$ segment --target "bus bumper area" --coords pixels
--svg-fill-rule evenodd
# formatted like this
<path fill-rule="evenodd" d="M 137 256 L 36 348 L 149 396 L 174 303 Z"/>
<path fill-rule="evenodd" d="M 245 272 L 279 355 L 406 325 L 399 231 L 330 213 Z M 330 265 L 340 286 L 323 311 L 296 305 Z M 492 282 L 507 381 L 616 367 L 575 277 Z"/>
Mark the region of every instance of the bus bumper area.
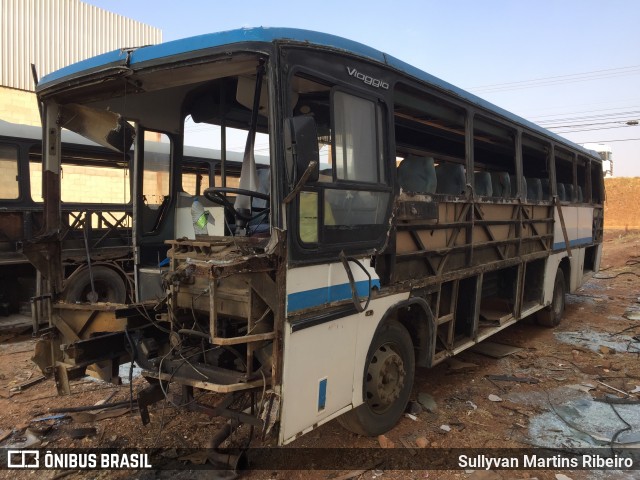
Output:
<path fill-rule="evenodd" d="M 226 241 L 174 241 L 169 252 L 170 268 L 163 278 L 167 296 L 158 302 L 125 305 L 104 303 L 82 304 L 57 303 L 52 305 L 50 326 L 42 331 L 37 343 L 33 360 L 45 374 L 54 376 L 59 395 L 71 394 L 72 380 L 89 375 L 117 384 L 121 383 L 119 366 L 135 361 L 149 385 L 137 393 L 137 401 L 143 423 L 149 423 L 148 405 L 165 400 L 177 406 L 261 428 L 265 432 L 278 420 L 279 396 L 271 389 L 278 362 L 278 352 L 276 312 L 281 310 L 276 280 L 275 255 L 266 253 L 261 245 L 253 245 L 254 253 L 247 255 L 250 245 L 245 245 L 235 262 L 217 263 L 215 254 L 224 249 L 225 258 L 229 258 L 227 248 L 235 249 L 238 243 Z M 195 390 L 219 394 L 210 396 L 207 404 L 195 400 Z"/>

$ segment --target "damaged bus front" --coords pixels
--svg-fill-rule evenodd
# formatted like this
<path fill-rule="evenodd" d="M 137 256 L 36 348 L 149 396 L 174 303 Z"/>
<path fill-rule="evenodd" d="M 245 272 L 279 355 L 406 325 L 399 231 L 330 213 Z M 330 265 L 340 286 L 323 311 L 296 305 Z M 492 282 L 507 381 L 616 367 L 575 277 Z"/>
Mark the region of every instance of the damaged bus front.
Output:
<path fill-rule="evenodd" d="M 375 98 L 364 98 L 337 87 L 336 82 L 318 81 L 300 70 L 291 77 L 280 64 L 286 57 L 275 37 L 280 32 L 258 29 L 209 35 L 130 51 L 113 52 L 70 66 L 43 78 L 37 90 L 44 110 L 44 159 L 45 233 L 35 245 L 32 261 L 40 265 L 49 289 L 50 326 L 37 344 L 35 360 L 44 371 L 54 375 L 59 393 L 70 393 L 70 381 L 86 374 L 117 382 L 119 365 L 135 360 L 150 385 L 137 395 L 143 422 L 149 422 L 147 406 L 164 399 L 193 410 L 229 418 L 229 426 L 240 421 L 277 434 L 282 444 L 352 408 L 358 401 L 351 385 L 365 361 L 354 357 L 354 345 L 364 358 L 377 325 L 367 320 L 360 301 L 373 304 L 380 283 L 370 256 L 387 242 L 392 189 L 388 184 L 381 147 L 367 144 L 383 132 L 381 109 Z M 135 298 L 128 304 L 104 303 L 85 295 L 87 302 L 66 303 L 59 248 L 62 229 L 60 187 L 60 129 L 69 129 L 133 159 L 133 242 Z M 221 171 L 199 197 L 186 193 L 180 167 L 187 137 L 221 149 Z M 225 176 L 225 159 L 240 142 L 244 143 L 241 172 L 237 183 Z M 342 161 L 334 174 L 326 157 L 321 176 L 319 148 L 341 150 Z M 389 405 L 410 392 L 410 383 L 401 380 L 386 393 Z M 308 48 L 305 41 L 285 41 L 293 58 L 304 58 Z M 222 393 L 209 402 L 194 401 L 194 390 Z M 354 147 L 369 155 L 354 163 L 350 153 Z M 285 377 L 289 378 L 288 414 L 283 402 Z M 366 323 L 364 341 L 357 341 L 360 321 Z M 394 356 L 391 367 L 397 373 L 402 367 Z M 305 69 L 313 72 L 313 54 Z M 257 150 L 266 161 L 256 163 Z M 300 341 L 286 340 L 296 332 Z M 346 255 L 358 251 L 360 260 Z M 298 253 L 291 257 L 291 241 Z M 157 144 L 167 147 L 158 154 Z M 321 62 L 331 65 L 331 56 Z"/>
<path fill-rule="evenodd" d="M 349 430 L 368 436 L 390 431 L 403 414 L 410 395 L 416 367 L 431 367 L 533 314 L 543 326 L 557 326 L 563 315 L 565 293 L 575 291 L 599 266 L 602 249 L 603 201 L 602 163 L 597 155 L 460 89 L 372 48 L 330 35 L 300 30 L 253 28 L 213 34 L 125 52 L 113 52 L 71 66 L 44 78 L 37 89 L 44 106 L 44 181 L 46 230 L 36 247 L 35 263 L 49 284 L 51 327 L 37 347 L 36 357 L 41 368 L 55 375 L 60 393 L 69 392 L 69 380 L 89 373 L 117 381 L 119 364 L 136 361 L 150 385 L 136 395 L 144 423 L 149 421 L 148 405 L 164 399 L 193 410 L 228 418 L 230 423 L 211 441 L 216 447 L 239 421 L 277 435 L 278 444 L 285 444 L 335 418 Z M 133 159 L 133 245 L 135 298 L 131 304 L 65 303 L 60 261 L 60 129 L 71 129 Z M 181 168 L 185 149 L 195 139 L 221 149 L 221 170 L 199 196 L 186 186 Z M 227 175 L 225 161 L 233 154 L 243 157 L 237 181 Z"/>

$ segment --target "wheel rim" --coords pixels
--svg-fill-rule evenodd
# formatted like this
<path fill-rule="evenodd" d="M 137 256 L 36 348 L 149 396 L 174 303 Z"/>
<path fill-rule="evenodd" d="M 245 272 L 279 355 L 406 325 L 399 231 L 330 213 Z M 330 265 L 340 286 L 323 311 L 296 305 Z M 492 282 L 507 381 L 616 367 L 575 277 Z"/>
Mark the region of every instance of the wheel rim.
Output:
<path fill-rule="evenodd" d="M 392 344 L 388 343 L 379 347 L 373 355 L 368 367 L 366 381 L 366 401 L 370 408 L 376 413 L 383 413 L 390 408 L 399 397 L 404 386 L 406 373 L 402 357 L 395 351 Z"/>

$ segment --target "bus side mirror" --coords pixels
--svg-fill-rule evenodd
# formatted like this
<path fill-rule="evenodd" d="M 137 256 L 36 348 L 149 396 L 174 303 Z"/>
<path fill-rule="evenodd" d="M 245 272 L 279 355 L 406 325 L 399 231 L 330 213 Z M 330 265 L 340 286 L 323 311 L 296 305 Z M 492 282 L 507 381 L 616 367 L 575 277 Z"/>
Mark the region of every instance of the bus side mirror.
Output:
<path fill-rule="evenodd" d="M 316 182 L 319 177 L 319 155 L 317 131 L 315 121 L 312 117 L 306 116 L 289 117 L 285 121 L 284 129 L 285 143 L 285 160 L 287 173 L 287 177 L 289 188 L 293 190 L 299 190 L 307 182 Z"/>

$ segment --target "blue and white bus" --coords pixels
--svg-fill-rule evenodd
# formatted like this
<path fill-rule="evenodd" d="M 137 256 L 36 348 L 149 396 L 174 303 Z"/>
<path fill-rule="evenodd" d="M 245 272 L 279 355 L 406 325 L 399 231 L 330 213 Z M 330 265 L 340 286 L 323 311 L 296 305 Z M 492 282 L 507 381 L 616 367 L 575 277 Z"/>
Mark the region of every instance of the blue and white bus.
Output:
<path fill-rule="evenodd" d="M 100 364 L 103 378 L 110 378 L 116 365 L 134 358 L 150 385 L 137 396 L 145 422 L 147 405 L 165 398 L 169 389 L 182 388 L 184 407 L 247 423 L 275 433 L 283 445 L 335 418 L 351 431 L 374 436 L 392 428 L 402 414 L 411 393 L 415 369 L 432 367 L 532 314 L 543 326 L 555 326 L 562 319 L 565 293 L 574 291 L 599 267 L 602 245 L 604 183 L 599 155 L 386 54 L 356 42 L 317 32 L 277 28 L 254 28 L 210 34 L 127 51 L 115 51 L 71 65 L 43 78 L 36 90 L 44 108 L 44 172 L 45 222 L 51 232 L 59 228 L 60 128 L 70 129 L 125 155 L 133 147 L 133 238 L 137 293 L 135 305 L 66 304 L 58 295 L 62 288 L 55 237 L 42 238 L 42 249 L 52 260 L 44 272 L 52 295 L 51 322 L 59 336 L 41 340 L 40 351 L 57 347 L 52 367 L 62 393 L 69 380 Z M 212 146 L 219 147 L 224 162 L 229 131 L 244 133 L 241 175 L 237 187 L 222 183 L 203 190 L 218 233 L 187 238 L 176 227 L 191 222 L 189 207 L 194 196 L 180 188 L 185 134 L 192 122 L 210 129 Z M 163 198 L 147 222 L 145 171 L 154 158 L 144 139 L 151 133 L 165 136 L 171 150 Z M 215 409 L 198 401 L 195 391 L 226 395 Z M 268 169 L 256 167 L 257 144 L 268 151 Z"/>

